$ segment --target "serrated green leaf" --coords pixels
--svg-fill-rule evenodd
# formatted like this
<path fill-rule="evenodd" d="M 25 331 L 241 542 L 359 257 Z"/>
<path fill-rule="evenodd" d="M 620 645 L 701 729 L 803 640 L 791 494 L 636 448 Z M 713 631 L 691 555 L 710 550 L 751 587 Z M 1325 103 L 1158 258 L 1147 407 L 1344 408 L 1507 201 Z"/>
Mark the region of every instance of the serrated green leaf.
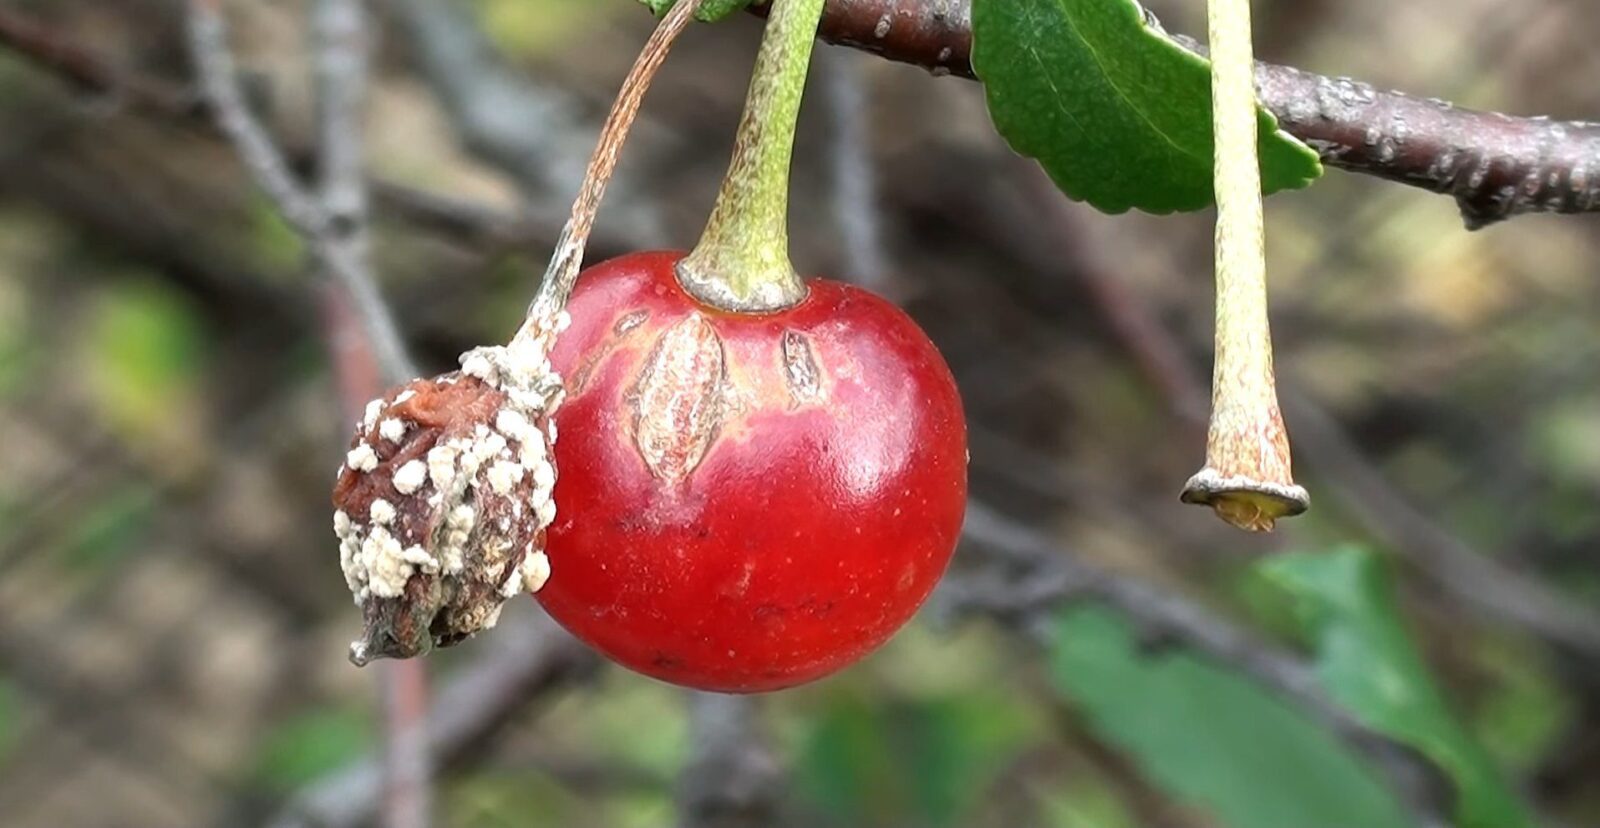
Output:
<path fill-rule="evenodd" d="M 703 5 L 695 12 L 695 18 L 703 22 L 717 22 L 752 4 L 756 0 L 704 0 Z M 675 4 L 676 0 L 639 0 L 645 5 L 658 17 L 662 16 Z"/>
<path fill-rule="evenodd" d="M 1369 726 L 1417 749 L 1442 768 L 1455 783 L 1458 795 L 1456 816 L 1463 828 L 1515 828 L 1532 825 L 1530 816 L 1502 780 L 1487 755 L 1454 718 L 1403 626 L 1378 557 L 1363 548 L 1343 547 L 1327 553 L 1282 556 L 1263 563 L 1262 570 L 1296 599 L 1297 611 L 1314 641 L 1319 677 L 1331 696 Z"/>
<path fill-rule="evenodd" d="M 1178 798 L 1204 808 L 1227 828 L 1406 828 L 1409 823 L 1393 797 L 1358 758 L 1309 719 L 1255 683 L 1183 652 L 1167 651 L 1151 657 L 1141 654 L 1130 627 L 1109 612 L 1096 608 L 1080 608 L 1066 613 L 1057 625 L 1051 653 L 1052 675 L 1058 688 L 1080 708 L 1091 731 L 1127 753 L 1150 779 Z"/>
<path fill-rule="evenodd" d="M 1153 213 L 1199 210 L 1213 203 L 1209 67 L 1207 62 L 1146 25 L 1141 8 L 1131 0 L 975 0 L 973 66 L 985 87 L 991 119 L 1015 152 L 1037 159 L 1064 193 L 1112 214 L 1135 208 Z M 1309 148 L 1279 130 L 1272 115 L 1261 109 L 1259 128 L 1263 190 L 1268 193 L 1305 186 L 1322 174 L 1320 160 Z"/>

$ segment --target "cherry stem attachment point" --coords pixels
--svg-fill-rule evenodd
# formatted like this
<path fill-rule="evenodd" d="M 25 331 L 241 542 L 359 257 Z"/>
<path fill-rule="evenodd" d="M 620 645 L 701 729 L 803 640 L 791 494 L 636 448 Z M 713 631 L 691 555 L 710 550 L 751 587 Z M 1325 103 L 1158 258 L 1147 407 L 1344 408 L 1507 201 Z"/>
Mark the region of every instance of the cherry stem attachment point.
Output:
<path fill-rule="evenodd" d="M 1188 481 L 1181 498 L 1186 502 L 1211 506 L 1222 520 L 1249 531 L 1271 530 L 1277 518 L 1300 514 L 1310 505 L 1305 490 L 1293 482 L 1289 443 L 1276 394 L 1265 275 L 1264 225 L 1258 151 L 1258 115 L 1254 88 L 1249 0 L 1208 0 L 1215 150 L 1214 187 L 1218 213 L 1215 240 L 1217 298 L 1212 410 L 1209 424 L 1205 467 Z"/>
<path fill-rule="evenodd" d="M 792 306 L 805 298 L 806 288 L 789 259 L 788 214 L 790 173 L 796 125 L 824 0 L 774 0 L 761 45 L 730 165 L 704 232 L 695 250 L 678 265 L 678 277 L 685 290 L 702 302 L 728 311 L 769 312 Z"/>

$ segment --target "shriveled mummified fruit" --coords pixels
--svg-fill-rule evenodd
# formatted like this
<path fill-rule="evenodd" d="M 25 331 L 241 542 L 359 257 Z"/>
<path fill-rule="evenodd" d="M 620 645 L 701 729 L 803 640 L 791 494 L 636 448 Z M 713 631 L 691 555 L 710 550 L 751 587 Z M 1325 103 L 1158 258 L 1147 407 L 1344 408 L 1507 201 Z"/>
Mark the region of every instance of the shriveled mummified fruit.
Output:
<path fill-rule="evenodd" d="M 565 323 L 565 315 L 546 334 L 513 346 L 480 348 L 463 355 L 459 372 L 413 381 L 368 404 L 333 491 L 334 521 L 345 579 L 364 615 L 365 636 L 351 645 L 351 659 L 360 665 L 376 657 L 412 657 L 434 646 L 449 646 L 495 624 L 504 601 L 522 592 L 537 592 L 551 573 L 544 551 L 545 530 L 555 518 L 552 412 L 561 399 L 561 385 L 543 355 L 555 328 Z"/>

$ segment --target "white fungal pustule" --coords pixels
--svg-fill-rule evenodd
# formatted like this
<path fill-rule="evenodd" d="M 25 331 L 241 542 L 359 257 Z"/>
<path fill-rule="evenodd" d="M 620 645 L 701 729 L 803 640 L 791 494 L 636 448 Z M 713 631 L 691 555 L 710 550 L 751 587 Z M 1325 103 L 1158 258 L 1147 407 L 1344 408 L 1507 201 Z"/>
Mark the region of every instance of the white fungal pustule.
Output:
<path fill-rule="evenodd" d="M 439 562 L 420 545 L 413 545 L 405 549 L 402 553 L 402 558 L 408 563 L 418 567 L 424 572 L 435 573 L 439 571 Z"/>
<path fill-rule="evenodd" d="M 499 370 L 483 348 L 467 352 L 460 361 L 462 374 L 479 378 L 491 386 L 498 387 L 500 378 Z"/>
<path fill-rule="evenodd" d="M 402 595 L 406 583 L 414 572 L 413 566 L 407 561 L 401 544 L 384 527 L 374 527 L 368 535 L 361 548 L 360 561 L 366 572 L 366 588 L 370 595 L 382 598 L 393 598 Z"/>
<path fill-rule="evenodd" d="M 503 496 L 509 495 L 516 486 L 522 482 L 525 472 L 521 465 L 503 460 L 496 460 L 487 473 L 487 478 L 495 494 Z"/>
<path fill-rule="evenodd" d="M 554 523 L 557 512 L 557 508 L 554 499 L 548 497 L 537 503 L 535 509 L 539 524 L 543 527 L 548 527 Z"/>
<path fill-rule="evenodd" d="M 522 590 L 528 593 L 537 593 L 549 579 L 551 572 L 550 562 L 547 555 L 542 551 L 533 551 L 525 557 L 522 568 Z"/>
<path fill-rule="evenodd" d="M 346 465 L 351 469 L 358 472 L 370 472 L 378 466 L 378 458 L 372 447 L 363 442 L 359 444 L 348 452 L 346 458 Z"/>
<path fill-rule="evenodd" d="M 336 510 L 334 514 L 334 526 L 336 537 L 343 540 L 349 537 L 353 530 L 353 525 L 347 513 L 342 510 Z"/>
<path fill-rule="evenodd" d="M 386 525 L 392 522 L 396 516 L 396 511 L 394 505 L 384 499 L 374 499 L 371 505 L 369 515 L 371 523 L 375 525 Z"/>
<path fill-rule="evenodd" d="M 428 466 L 423 460 L 411 460 L 400 467 L 395 473 L 392 480 L 397 491 L 403 495 L 410 495 L 415 493 L 428 481 Z"/>
<path fill-rule="evenodd" d="M 548 494 L 553 488 L 555 481 L 555 472 L 553 466 L 547 461 L 541 460 L 534 464 L 532 469 L 533 483 L 536 492 Z"/>
<path fill-rule="evenodd" d="M 403 439 L 409 428 L 406 422 L 397 418 L 388 418 L 381 421 L 379 425 L 379 433 L 382 438 L 394 443 L 398 443 Z"/>
<path fill-rule="evenodd" d="M 449 491 L 452 487 L 456 476 L 456 460 L 460 452 L 449 445 L 439 445 L 429 450 L 426 462 L 428 475 L 435 489 L 441 492 Z"/>
<path fill-rule="evenodd" d="M 371 400 L 366 406 L 362 422 L 362 430 L 369 430 L 377 421 L 387 407 L 383 398 Z"/>
<path fill-rule="evenodd" d="M 526 444 L 531 441 L 543 443 L 538 437 L 537 431 L 524 415 L 512 408 L 504 408 L 497 414 L 495 422 L 495 429 L 507 438 L 515 440 L 522 444 Z"/>

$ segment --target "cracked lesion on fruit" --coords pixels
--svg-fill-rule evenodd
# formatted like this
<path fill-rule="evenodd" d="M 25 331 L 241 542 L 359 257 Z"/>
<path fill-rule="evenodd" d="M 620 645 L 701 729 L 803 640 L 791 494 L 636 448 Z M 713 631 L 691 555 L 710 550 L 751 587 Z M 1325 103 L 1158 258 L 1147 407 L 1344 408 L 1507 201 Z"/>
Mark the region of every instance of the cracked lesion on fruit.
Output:
<path fill-rule="evenodd" d="M 704 457 L 716 435 L 723 408 L 725 362 L 722 342 L 710 324 L 698 313 L 692 313 L 663 333 L 648 357 L 633 395 L 635 407 L 634 444 L 653 475 L 670 486 L 685 481 Z"/>
<path fill-rule="evenodd" d="M 614 350 L 627 339 L 628 335 L 649 319 L 650 311 L 646 309 L 640 309 L 628 313 L 618 318 L 612 326 L 610 335 L 598 347 L 590 348 L 568 380 L 567 389 L 571 396 L 578 396 L 584 391 L 598 366 L 607 359 Z"/>
<path fill-rule="evenodd" d="M 786 384 L 792 400 L 792 408 L 816 402 L 822 397 L 822 385 L 819 368 L 809 339 L 797 331 L 785 330 L 782 340 L 782 352 Z"/>
<path fill-rule="evenodd" d="M 640 309 L 629 313 L 619 318 L 613 326 L 613 334 L 620 338 L 649 319 L 649 310 Z"/>

